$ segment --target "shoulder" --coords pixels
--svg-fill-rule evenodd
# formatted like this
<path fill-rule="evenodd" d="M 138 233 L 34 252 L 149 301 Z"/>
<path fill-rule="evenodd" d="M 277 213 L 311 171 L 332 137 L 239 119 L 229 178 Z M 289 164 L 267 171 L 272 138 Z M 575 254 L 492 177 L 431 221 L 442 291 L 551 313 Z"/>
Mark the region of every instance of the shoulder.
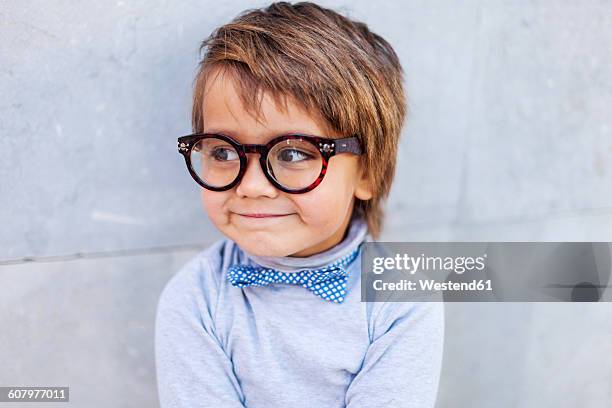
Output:
<path fill-rule="evenodd" d="M 184 264 L 169 280 L 165 285 L 159 297 L 158 310 L 178 307 L 183 310 L 187 306 L 198 308 L 204 306 L 202 302 L 211 304 L 215 302 L 223 276 L 223 266 L 230 255 L 235 244 L 227 239 L 222 239 L 215 242 L 210 246 L 196 255 Z"/>
<path fill-rule="evenodd" d="M 374 341 L 385 333 L 392 331 L 398 332 L 406 328 L 412 333 L 427 332 L 432 336 L 442 337 L 444 333 L 445 307 L 442 294 L 438 292 L 430 293 L 414 292 L 399 290 L 374 290 L 374 282 L 382 279 L 380 274 L 375 273 L 370 266 L 374 257 L 389 257 L 390 253 L 387 246 L 382 243 L 375 242 L 365 247 L 362 262 L 362 295 L 365 299 L 368 320 L 370 329 L 371 341 Z M 392 282 L 399 281 L 404 276 L 400 276 L 390 278 L 384 278 Z M 400 270 L 398 274 L 404 274 Z"/>
<path fill-rule="evenodd" d="M 444 337 L 445 315 L 445 310 L 444 303 L 440 301 L 406 302 L 408 301 L 387 301 L 385 302 L 369 302 L 369 313 L 371 332 L 371 340 L 374 341 L 383 335 L 392 331 L 401 332 L 405 330 L 410 332 L 412 335 L 423 336 L 430 339 L 435 338 L 441 339 Z"/>

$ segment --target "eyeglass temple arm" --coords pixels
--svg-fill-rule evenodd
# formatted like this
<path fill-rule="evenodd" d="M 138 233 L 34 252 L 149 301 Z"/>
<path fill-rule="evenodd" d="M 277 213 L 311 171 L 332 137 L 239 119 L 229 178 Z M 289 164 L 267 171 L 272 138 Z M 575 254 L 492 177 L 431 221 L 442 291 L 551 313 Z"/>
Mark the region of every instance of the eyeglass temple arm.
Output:
<path fill-rule="evenodd" d="M 358 155 L 362 154 L 362 150 L 361 145 L 359 139 L 355 136 L 351 136 L 353 137 L 342 138 L 334 140 L 335 144 L 335 153 L 337 154 L 346 152 L 351 153 Z"/>

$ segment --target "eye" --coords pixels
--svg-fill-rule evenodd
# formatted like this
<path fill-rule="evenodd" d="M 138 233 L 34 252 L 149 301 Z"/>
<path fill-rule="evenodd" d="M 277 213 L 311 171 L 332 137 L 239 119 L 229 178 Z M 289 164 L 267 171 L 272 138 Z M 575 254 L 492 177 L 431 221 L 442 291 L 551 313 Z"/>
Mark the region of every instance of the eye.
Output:
<path fill-rule="evenodd" d="M 282 162 L 295 163 L 301 161 L 308 160 L 313 158 L 313 156 L 307 153 L 297 149 L 293 148 L 287 148 L 279 151 L 277 155 L 277 159 Z"/>
<path fill-rule="evenodd" d="M 238 154 L 234 149 L 225 147 L 218 147 L 211 149 L 210 154 L 215 160 L 223 162 L 224 161 L 230 161 L 238 159 Z"/>

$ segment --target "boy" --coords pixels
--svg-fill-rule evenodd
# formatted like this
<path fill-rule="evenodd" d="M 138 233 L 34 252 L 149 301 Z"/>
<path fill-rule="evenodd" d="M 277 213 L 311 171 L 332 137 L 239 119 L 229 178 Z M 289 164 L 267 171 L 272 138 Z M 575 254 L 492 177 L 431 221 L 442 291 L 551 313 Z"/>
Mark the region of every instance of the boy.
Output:
<path fill-rule="evenodd" d="M 443 337 L 443 305 L 439 303 L 360 302 L 360 244 L 378 237 L 382 222 L 382 202 L 388 194 L 394 173 L 397 145 L 406 110 L 400 63 L 390 44 L 363 25 L 312 3 L 289 4 L 281 1 L 261 10 L 250 10 L 218 29 L 201 45 L 206 51 L 194 84 L 193 135 L 179 138 L 179 151 L 184 157 L 190 174 L 201 187 L 203 206 L 215 226 L 227 237 L 195 257 L 170 280 L 159 299 L 156 324 L 156 370 L 161 407 L 434 407 L 441 364 Z"/>

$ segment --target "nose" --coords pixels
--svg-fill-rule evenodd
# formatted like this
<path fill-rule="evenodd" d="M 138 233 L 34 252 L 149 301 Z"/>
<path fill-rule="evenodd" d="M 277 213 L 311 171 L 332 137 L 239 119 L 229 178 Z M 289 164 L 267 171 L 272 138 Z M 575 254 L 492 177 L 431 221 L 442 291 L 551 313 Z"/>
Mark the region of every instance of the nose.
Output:
<path fill-rule="evenodd" d="M 280 193 L 268 180 L 262 169 L 259 161 L 260 155 L 257 153 L 247 153 L 247 163 L 245 171 L 241 180 L 236 188 L 236 193 L 242 197 L 251 197 L 251 198 L 263 196 L 274 198 Z"/>

